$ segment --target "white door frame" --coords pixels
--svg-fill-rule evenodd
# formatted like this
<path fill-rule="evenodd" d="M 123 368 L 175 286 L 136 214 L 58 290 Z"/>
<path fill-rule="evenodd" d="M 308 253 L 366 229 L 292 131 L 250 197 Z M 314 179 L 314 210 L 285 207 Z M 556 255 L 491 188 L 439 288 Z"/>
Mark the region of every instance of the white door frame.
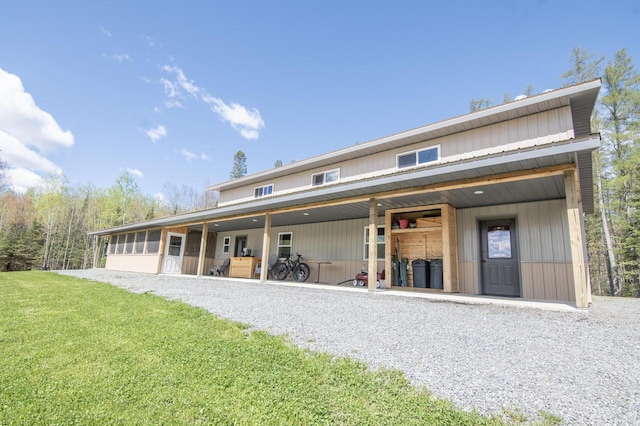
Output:
<path fill-rule="evenodd" d="M 186 234 L 172 232 L 168 232 L 166 238 L 165 251 L 162 264 L 162 273 L 171 274 L 181 274 L 181 270 L 186 240 Z M 181 240 L 179 256 L 171 255 L 170 254 L 171 247 L 170 242 L 172 236 L 176 236 L 181 238 Z"/>

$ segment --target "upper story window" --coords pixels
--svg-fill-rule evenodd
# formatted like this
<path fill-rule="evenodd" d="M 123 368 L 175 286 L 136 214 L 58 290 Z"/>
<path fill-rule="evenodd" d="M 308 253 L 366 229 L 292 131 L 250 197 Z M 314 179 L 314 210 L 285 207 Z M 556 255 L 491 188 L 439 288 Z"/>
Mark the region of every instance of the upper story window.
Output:
<path fill-rule="evenodd" d="M 225 236 L 223 240 L 223 247 L 222 251 L 225 255 L 226 254 L 230 253 L 231 237 L 229 236 Z"/>
<path fill-rule="evenodd" d="M 440 146 L 436 145 L 425 149 L 408 152 L 397 155 L 397 167 L 398 169 L 434 163 L 440 160 Z"/>
<path fill-rule="evenodd" d="M 336 169 L 328 171 L 312 175 L 312 185 L 317 186 L 331 183 L 339 181 L 340 175 L 340 169 Z"/>
<path fill-rule="evenodd" d="M 273 194 L 273 190 L 274 186 L 273 184 L 269 184 L 264 186 L 255 188 L 254 195 L 255 198 L 259 198 L 271 195 Z"/>

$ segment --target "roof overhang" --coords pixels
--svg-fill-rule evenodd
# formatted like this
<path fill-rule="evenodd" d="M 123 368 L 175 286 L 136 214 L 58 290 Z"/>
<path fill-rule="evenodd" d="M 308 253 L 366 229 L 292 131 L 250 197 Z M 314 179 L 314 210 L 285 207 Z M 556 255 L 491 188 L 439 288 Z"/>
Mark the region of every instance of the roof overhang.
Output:
<path fill-rule="evenodd" d="M 447 188 L 450 182 L 475 182 L 467 186 L 484 189 L 496 184 L 493 179 L 497 175 L 520 172 L 534 171 L 549 168 L 563 169 L 558 166 L 569 165 L 576 168 L 579 157 L 583 159 L 600 146 L 600 135 L 592 135 L 588 137 L 548 146 L 499 154 L 478 159 L 413 170 L 404 173 L 318 188 L 314 190 L 267 198 L 196 212 L 91 232 L 88 235 L 105 235 L 155 227 L 191 224 L 198 226 L 204 222 L 216 222 L 218 230 L 260 228 L 264 222 L 262 216 L 267 212 L 273 215 L 273 225 L 317 222 L 368 216 L 366 200 L 371 197 L 379 198 L 381 214 L 387 208 L 406 206 L 447 203 L 457 208 L 464 208 L 482 205 L 491 205 L 564 198 L 564 187 L 561 171 L 535 181 L 521 178 L 518 182 L 503 182 L 504 188 L 499 191 L 486 191 L 487 197 L 470 197 L 466 192 Z M 591 176 L 580 176 L 581 188 L 591 186 Z M 293 213 L 304 209 L 316 209 L 315 215 L 302 215 Z M 413 194 L 405 195 L 410 190 Z"/>

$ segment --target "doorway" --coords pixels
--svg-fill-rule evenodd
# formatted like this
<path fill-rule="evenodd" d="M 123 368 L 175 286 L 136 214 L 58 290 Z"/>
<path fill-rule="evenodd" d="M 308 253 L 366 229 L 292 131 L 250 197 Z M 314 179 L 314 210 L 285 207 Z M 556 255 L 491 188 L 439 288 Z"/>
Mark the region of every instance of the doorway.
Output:
<path fill-rule="evenodd" d="M 167 236 L 166 252 L 163 260 L 162 273 L 175 274 L 180 274 L 181 270 L 184 251 L 185 234 L 172 233 L 170 231 Z"/>
<path fill-rule="evenodd" d="M 237 236 L 235 240 L 235 247 L 234 254 L 235 252 L 235 257 L 242 257 L 243 255 L 243 249 L 246 248 L 247 244 L 247 236 Z"/>
<path fill-rule="evenodd" d="M 520 297 L 521 293 L 519 275 L 519 257 L 516 224 L 515 217 L 505 219 L 480 221 L 481 245 L 481 280 L 482 294 L 499 296 Z"/>

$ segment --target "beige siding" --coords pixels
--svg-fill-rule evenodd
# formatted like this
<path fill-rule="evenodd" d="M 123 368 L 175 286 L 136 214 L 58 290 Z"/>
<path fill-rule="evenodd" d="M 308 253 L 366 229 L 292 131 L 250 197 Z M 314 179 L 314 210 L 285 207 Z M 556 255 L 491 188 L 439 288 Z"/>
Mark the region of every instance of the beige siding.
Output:
<path fill-rule="evenodd" d="M 340 182 L 347 182 L 396 172 L 396 155 L 402 153 L 437 145 L 441 146 L 441 162 L 445 163 L 466 160 L 508 151 L 513 151 L 566 140 L 573 138 L 573 132 L 570 106 L 549 111 L 430 140 L 364 157 L 338 163 L 334 165 L 310 170 L 275 179 L 268 179 L 261 183 L 225 191 L 220 194 L 219 204 L 220 206 L 254 199 L 254 189 L 258 186 L 274 184 L 274 194 L 282 195 L 311 189 L 311 175 L 321 172 L 340 168 Z"/>
<path fill-rule="evenodd" d="M 126 271 L 132 272 L 153 273 L 153 274 L 158 273 L 159 254 L 141 255 L 123 255 L 109 254 L 106 260 L 105 269 L 109 270 Z"/>
<path fill-rule="evenodd" d="M 465 293 L 476 294 L 480 293 L 478 257 L 480 248 L 478 220 L 505 217 L 516 217 L 518 244 L 521 264 L 521 272 L 522 294 L 523 298 L 558 300 L 575 300 L 575 295 L 572 288 L 571 254 L 569 244 L 569 234 L 565 200 L 548 201 L 458 210 L 458 247 L 460 279 L 460 292 Z"/>
<path fill-rule="evenodd" d="M 271 244 L 269 250 L 271 254 L 277 253 L 278 232 L 293 232 L 293 243 L 292 252 L 301 254 L 305 260 L 310 260 L 311 276 L 308 281 L 316 281 L 318 266 L 312 261 L 329 261 L 330 265 L 321 265 L 320 281 L 325 282 L 336 283 L 354 278 L 366 263 L 364 259 L 364 230 L 368 223 L 368 218 L 355 220 L 348 220 L 280 227 L 272 227 L 271 232 Z M 247 246 L 252 249 L 252 254 L 257 257 L 261 257 L 263 229 L 259 229 L 219 233 L 217 237 L 215 264 L 220 264 L 228 255 L 222 253 L 222 245 L 225 236 L 231 236 L 231 250 L 233 251 L 236 236 L 247 235 Z M 384 262 L 379 260 L 377 269 L 381 272 L 384 267 Z M 380 226 L 385 222 L 382 216 L 379 220 Z"/>

